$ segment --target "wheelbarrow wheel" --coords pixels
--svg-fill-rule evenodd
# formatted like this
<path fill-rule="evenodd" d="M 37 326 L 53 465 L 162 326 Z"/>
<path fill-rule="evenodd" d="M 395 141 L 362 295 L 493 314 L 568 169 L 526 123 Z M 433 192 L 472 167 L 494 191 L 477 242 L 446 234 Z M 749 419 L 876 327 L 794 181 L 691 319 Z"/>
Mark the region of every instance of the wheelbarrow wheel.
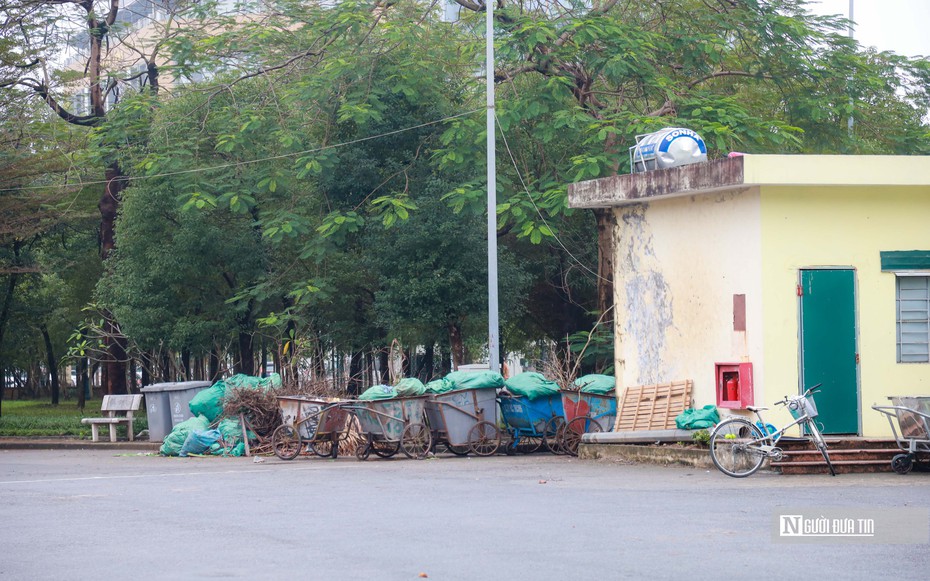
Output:
<path fill-rule="evenodd" d="M 371 445 L 371 451 L 381 458 L 390 458 L 397 454 L 400 449 L 401 443 L 399 442 L 383 441 L 373 441 Z"/>
<path fill-rule="evenodd" d="M 425 424 L 418 422 L 407 424 L 402 433 L 400 446 L 405 455 L 413 459 L 422 459 L 426 457 L 431 449 L 432 441 L 430 430 Z"/>
<path fill-rule="evenodd" d="M 517 447 L 517 451 L 524 454 L 531 454 L 537 451 L 542 447 L 543 437 L 537 436 L 522 436 Z"/>
<path fill-rule="evenodd" d="M 277 457 L 283 460 L 291 460 L 298 456 L 302 447 L 299 435 L 292 425 L 281 425 L 272 433 L 272 447 L 274 452 Z"/>
<path fill-rule="evenodd" d="M 355 452 L 356 458 L 360 461 L 364 461 L 368 459 L 373 448 L 373 444 L 366 440 L 358 444 Z"/>
<path fill-rule="evenodd" d="M 331 440 L 328 439 L 324 440 L 315 440 L 310 442 L 309 446 L 311 451 L 317 456 L 326 458 L 332 456 L 333 444 Z"/>
<path fill-rule="evenodd" d="M 457 456 L 463 457 L 468 455 L 470 451 L 469 446 L 457 446 L 447 443 L 446 442 L 445 446 L 448 451 L 453 454 Z"/>
<path fill-rule="evenodd" d="M 553 454 L 559 455 L 564 454 L 560 444 L 561 429 L 565 424 L 564 418 L 560 416 L 554 416 L 547 421 L 545 428 L 545 432 L 543 436 L 543 445 Z"/>
<path fill-rule="evenodd" d="M 913 469 L 913 460 L 909 454 L 898 454 L 893 457 L 891 463 L 893 470 L 897 473 L 902 475 L 907 474 Z"/>
<path fill-rule="evenodd" d="M 566 453 L 572 456 L 577 456 L 579 447 L 581 442 L 582 435 L 586 433 L 595 433 L 603 431 L 598 421 L 588 416 L 581 416 L 573 419 L 563 428 L 561 441 L 562 447 Z"/>
<path fill-rule="evenodd" d="M 500 446 L 501 442 L 501 434 L 496 425 L 486 421 L 481 421 L 471 428 L 469 435 L 469 443 L 470 451 L 478 456 L 490 456 L 496 453 Z"/>

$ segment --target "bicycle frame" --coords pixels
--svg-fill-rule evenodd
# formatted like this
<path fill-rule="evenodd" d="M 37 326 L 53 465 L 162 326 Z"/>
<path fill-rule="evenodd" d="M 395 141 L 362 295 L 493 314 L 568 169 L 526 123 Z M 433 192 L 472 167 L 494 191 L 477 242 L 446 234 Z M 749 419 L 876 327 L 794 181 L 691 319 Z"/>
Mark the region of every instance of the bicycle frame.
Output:
<path fill-rule="evenodd" d="M 766 425 L 760 411 L 754 411 L 755 415 L 762 427 L 763 437 L 749 441 L 745 444 L 747 447 L 758 445 L 762 451 L 767 454 L 776 447 L 775 444 L 776 440 L 786 433 L 785 432 L 796 425 L 805 424 L 814 421 L 805 413 L 802 417 L 795 420 L 774 432 L 769 433 L 765 427 Z M 759 445 L 759 443 L 768 442 L 768 445 Z"/>

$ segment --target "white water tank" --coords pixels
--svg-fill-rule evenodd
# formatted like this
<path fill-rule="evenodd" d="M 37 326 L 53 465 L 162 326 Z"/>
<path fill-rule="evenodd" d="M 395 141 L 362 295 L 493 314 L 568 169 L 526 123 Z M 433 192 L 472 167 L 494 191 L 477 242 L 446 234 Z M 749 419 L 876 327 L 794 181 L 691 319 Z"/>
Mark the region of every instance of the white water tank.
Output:
<path fill-rule="evenodd" d="M 636 136 L 636 145 L 630 148 L 630 160 L 632 172 L 637 173 L 659 169 L 669 168 L 706 161 L 707 155 L 705 142 L 697 133 L 689 129 L 669 127 L 649 134 Z"/>

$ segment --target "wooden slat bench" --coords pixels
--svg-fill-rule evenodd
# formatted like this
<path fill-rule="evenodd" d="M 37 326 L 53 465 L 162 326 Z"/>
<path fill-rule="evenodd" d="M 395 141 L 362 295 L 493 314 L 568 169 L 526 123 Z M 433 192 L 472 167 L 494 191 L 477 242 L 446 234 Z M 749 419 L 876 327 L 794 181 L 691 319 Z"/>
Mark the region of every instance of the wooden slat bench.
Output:
<path fill-rule="evenodd" d="M 133 424 L 133 412 L 138 411 L 142 401 L 142 394 L 134 395 L 104 395 L 101 407 L 101 412 L 106 412 L 107 417 L 89 418 L 82 418 L 81 423 L 87 425 L 91 425 L 93 442 L 99 442 L 99 425 L 108 425 L 110 442 L 116 442 L 116 426 L 124 422 L 128 429 L 128 439 L 132 442 L 134 437 Z"/>

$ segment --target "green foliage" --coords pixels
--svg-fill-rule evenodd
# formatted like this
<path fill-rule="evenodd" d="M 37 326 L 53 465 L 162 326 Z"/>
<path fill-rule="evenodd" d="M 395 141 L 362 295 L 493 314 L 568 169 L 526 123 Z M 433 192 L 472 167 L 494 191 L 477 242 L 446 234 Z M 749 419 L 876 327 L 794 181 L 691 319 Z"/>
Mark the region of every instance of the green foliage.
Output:
<path fill-rule="evenodd" d="M 705 429 L 701 429 L 696 431 L 691 435 L 692 441 L 700 446 L 705 447 L 709 446 L 710 437 L 710 433 Z"/>
<path fill-rule="evenodd" d="M 29 400 L 3 401 L 3 414 L 0 418 L 0 436 L 25 437 L 39 437 L 74 436 L 84 438 L 91 438 L 91 428 L 81 424 L 81 417 L 99 417 L 100 400 L 87 400 L 84 413 L 72 402 L 63 402 L 56 406 L 43 401 Z M 134 414 L 134 430 L 138 432 L 148 427 L 144 409 Z M 117 432 L 122 433 L 126 428 L 120 425 Z"/>

